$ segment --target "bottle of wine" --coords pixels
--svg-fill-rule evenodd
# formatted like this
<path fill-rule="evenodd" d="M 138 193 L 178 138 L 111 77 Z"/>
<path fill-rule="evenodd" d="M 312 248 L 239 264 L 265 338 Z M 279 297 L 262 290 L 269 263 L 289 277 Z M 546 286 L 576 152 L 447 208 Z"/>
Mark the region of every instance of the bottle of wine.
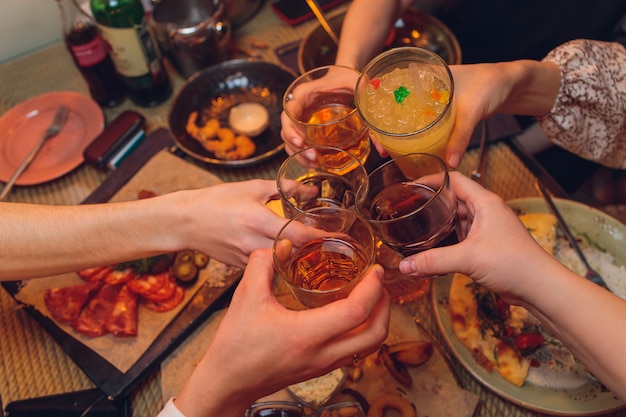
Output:
<path fill-rule="evenodd" d="M 122 77 L 127 88 L 128 95 L 132 101 L 141 106 L 149 107 L 158 105 L 170 97 L 172 90 L 169 78 L 163 65 L 156 40 L 148 24 L 144 8 L 141 0 L 90 0 L 91 10 L 104 39 L 109 43 L 112 50 L 111 54 L 116 70 Z"/>
<path fill-rule="evenodd" d="M 92 97 L 102 107 L 113 107 L 122 103 L 126 97 L 126 93 L 124 85 L 117 73 L 112 60 L 108 53 L 106 45 L 100 34 L 95 21 L 76 4 L 74 0 L 57 0 L 61 13 L 62 28 L 65 42 L 76 65 L 87 83 Z"/>

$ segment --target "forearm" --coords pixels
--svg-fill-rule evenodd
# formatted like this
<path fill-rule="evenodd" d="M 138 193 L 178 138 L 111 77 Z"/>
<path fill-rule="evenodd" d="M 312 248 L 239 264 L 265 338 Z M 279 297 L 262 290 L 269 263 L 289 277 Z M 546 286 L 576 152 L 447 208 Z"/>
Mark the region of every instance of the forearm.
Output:
<path fill-rule="evenodd" d="M 623 351 L 626 344 L 626 332 L 622 331 L 624 318 L 626 317 L 626 305 L 625 301 L 585 279 L 576 275 L 560 265 L 544 269 L 544 274 L 537 279 L 537 283 L 529 283 L 530 289 L 526 307 L 547 326 L 551 333 L 561 340 L 586 367 L 621 399 L 626 399 L 626 366 L 623 361 Z"/>
<path fill-rule="evenodd" d="M 7 203 L 0 206 L 0 280 L 25 279 L 79 270 L 83 268 L 110 264 L 154 255 L 174 250 L 178 244 L 173 231 L 176 218 L 173 199 L 164 196 L 154 201 L 143 200 L 125 203 L 73 206 L 47 206 L 31 204 Z"/>
<path fill-rule="evenodd" d="M 499 112 L 513 114 L 533 116 L 542 116 L 550 112 L 555 102 L 561 82 L 561 74 L 559 68 L 553 63 L 528 60 L 519 60 L 504 63 L 496 64 L 500 69 L 503 76 L 509 80 L 509 90 L 503 102 L 498 109 Z"/>
<path fill-rule="evenodd" d="M 229 377 L 230 373 L 225 371 L 224 364 L 207 363 L 212 361 L 207 354 L 186 382 L 183 388 L 174 401 L 177 408 L 187 417 L 213 416 L 232 417 L 240 417 L 244 415 L 246 408 L 263 395 L 256 395 L 243 389 L 247 384 L 242 382 L 241 375 L 237 379 Z"/>
<path fill-rule="evenodd" d="M 354 0 L 346 13 L 340 36 L 340 42 L 335 63 L 341 65 L 352 67 L 361 70 L 375 56 L 381 52 L 391 29 L 402 12 L 413 1 L 379 0 Z"/>

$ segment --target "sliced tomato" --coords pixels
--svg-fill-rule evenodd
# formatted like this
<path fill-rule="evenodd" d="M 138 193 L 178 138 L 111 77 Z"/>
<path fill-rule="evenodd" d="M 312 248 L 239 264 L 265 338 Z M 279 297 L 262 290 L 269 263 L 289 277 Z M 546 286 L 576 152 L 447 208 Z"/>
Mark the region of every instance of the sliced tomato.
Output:
<path fill-rule="evenodd" d="M 110 272 L 104 277 L 104 282 L 110 285 L 115 285 L 124 283 L 129 281 L 133 279 L 136 275 L 133 269 L 127 268 L 123 270 L 116 270 L 114 269 Z"/>
<path fill-rule="evenodd" d="M 184 288 L 177 286 L 174 294 L 169 298 L 165 300 L 156 302 L 152 301 L 146 301 L 146 307 L 151 310 L 155 312 L 164 312 L 172 310 L 176 307 L 184 300 L 185 292 Z"/>
<path fill-rule="evenodd" d="M 169 271 L 157 274 L 144 274 L 135 276 L 135 278 L 127 282 L 127 284 L 130 290 L 139 295 L 144 296 L 155 293 L 160 289 L 167 283 L 169 275 Z"/>
<path fill-rule="evenodd" d="M 109 266 L 100 267 L 88 268 L 81 270 L 77 272 L 78 276 L 82 279 L 89 282 L 94 282 L 103 280 L 109 273 L 113 271 L 113 268 Z"/>
<path fill-rule="evenodd" d="M 144 298 L 149 301 L 158 302 L 166 300 L 172 297 L 176 291 L 178 285 L 174 276 L 171 272 L 168 272 L 168 279 L 166 283 L 156 292 L 143 295 Z"/>
<path fill-rule="evenodd" d="M 532 350 L 540 346 L 544 341 L 544 337 L 539 333 L 522 333 L 515 338 L 514 345 L 517 350 L 521 352 Z"/>

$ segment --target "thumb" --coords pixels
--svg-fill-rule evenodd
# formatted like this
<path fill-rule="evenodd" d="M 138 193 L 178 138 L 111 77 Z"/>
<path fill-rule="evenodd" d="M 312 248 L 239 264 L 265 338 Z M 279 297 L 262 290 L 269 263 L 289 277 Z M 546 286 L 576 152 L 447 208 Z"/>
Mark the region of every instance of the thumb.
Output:
<path fill-rule="evenodd" d="M 404 274 L 422 277 L 429 277 L 447 274 L 457 272 L 467 273 L 464 268 L 468 266 L 467 257 L 466 243 L 462 242 L 454 245 L 443 247 L 430 249 L 410 256 L 402 260 L 399 265 L 399 270 Z"/>
<path fill-rule="evenodd" d="M 248 262 L 241 281 L 236 290 L 236 293 L 244 293 L 247 295 L 254 295 L 254 297 L 265 296 L 273 292 L 273 287 L 274 269 L 272 252 L 272 248 L 264 248 L 255 250 L 250 254 Z M 233 296 L 233 302 L 240 297 Z"/>

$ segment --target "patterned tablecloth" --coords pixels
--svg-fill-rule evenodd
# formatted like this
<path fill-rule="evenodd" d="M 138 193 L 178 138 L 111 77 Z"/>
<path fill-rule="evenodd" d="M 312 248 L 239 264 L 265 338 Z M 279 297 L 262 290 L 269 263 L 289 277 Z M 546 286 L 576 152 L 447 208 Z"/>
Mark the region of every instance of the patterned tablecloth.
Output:
<path fill-rule="evenodd" d="M 0 332 L 4 335 L 0 352 L 0 395 L 5 406 L 11 401 L 94 388 L 93 384 L 56 343 L 32 318 L 21 309 L 5 291 L 0 291 Z M 32 97 L 52 91 L 73 91 L 88 94 L 87 87 L 74 66 L 63 44 L 57 44 L 41 51 L 0 66 L 0 115 L 19 103 Z M 79 204 L 110 174 L 87 165 L 83 165 L 60 178 L 40 185 L 15 188 L 9 198 L 13 201 L 44 204 Z M 498 142 L 490 146 L 486 177 L 484 185 L 506 199 L 537 195 L 534 185 L 535 175 L 506 142 Z M 316 23 L 311 21 L 295 27 L 287 26 L 272 13 L 268 2 L 253 19 L 237 29 L 234 34 L 238 42 L 250 37 L 267 43 L 270 47 L 259 51 L 266 60 L 278 63 L 278 59 L 274 53 L 274 48 L 302 38 Z M 457 363 L 452 361 L 463 387 L 480 395 L 480 404 L 476 412 L 476 416 L 538 416 L 542 414 L 526 410 L 503 399 L 486 389 Z M 132 411 L 135 416 L 156 416 L 162 405 L 159 372 L 155 371 L 141 383 L 131 396 Z M 283 155 L 253 167 L 240 169 L 219 169 L 207 167 L 224 181 L 234 181 L 255 178 L 273 179 Z M 174 100 L 175 94 L 167 101 L 155 108 L 135 108 L 147 118 L 149 132 L 161 127 L 167 127 L 168 112 Z M 467 153 L 460 170 L 468 175 L 477 160 L 476 150 Z M 108 121 L 124 110 L 134 108 L 128 100 L 121 107 L 104 111 Z M 168 66 L 175 92 L 186 82 Z"/>

